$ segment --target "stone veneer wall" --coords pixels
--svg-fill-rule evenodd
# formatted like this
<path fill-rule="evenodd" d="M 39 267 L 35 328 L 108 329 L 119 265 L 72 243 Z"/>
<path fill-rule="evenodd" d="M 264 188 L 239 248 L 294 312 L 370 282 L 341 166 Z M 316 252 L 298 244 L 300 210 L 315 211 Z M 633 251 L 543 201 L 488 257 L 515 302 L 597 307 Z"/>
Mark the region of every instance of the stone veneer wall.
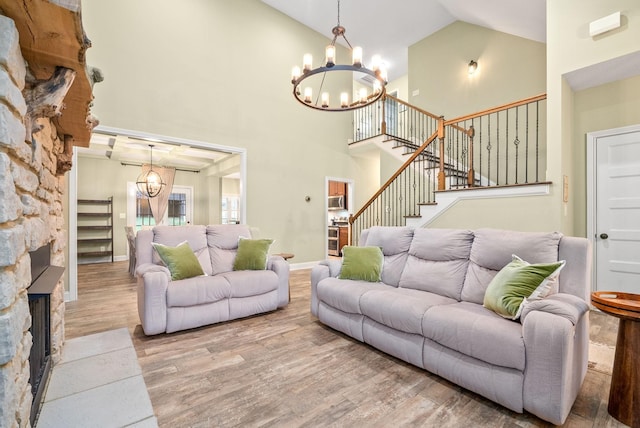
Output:
<path fill-rule="evenodd" d="M 62 206 L 62 198 L 65 187 L 64 176 L 56 177 L 57 158 L 64 148 L 50 119 L 38 119 L 37 124 L 43 128 L 33 134 L 32 141 L 25 141 L 26 135 L 24 118 L 27 108 L 22 92 L 25 86 L 26 66 L 20 51 L 19 36 L 13 21 L 0 14 L 0 427 L 28 427 L 32 399 L 28 359 L 32 341 L 31 335 L 28 330 L 31 324 L 28 305 L 27 289 L 31 281 L 29 252 L 48 243 L 52 244 L 51 265 L 64 266 L 64 251 L 66 244 Z M 59 360 L 64 339 L 64 284 L 60 280 L 51 298 L 52 357 L 54 364 Z"/>

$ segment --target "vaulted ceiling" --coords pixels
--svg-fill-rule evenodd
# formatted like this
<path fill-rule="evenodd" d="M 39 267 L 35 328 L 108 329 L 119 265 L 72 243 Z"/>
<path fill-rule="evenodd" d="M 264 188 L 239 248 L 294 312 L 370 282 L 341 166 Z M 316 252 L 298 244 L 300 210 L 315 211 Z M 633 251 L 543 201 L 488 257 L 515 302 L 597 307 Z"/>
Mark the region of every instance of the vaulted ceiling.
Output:
<path fill-rule="evenodd" d="M 545 43 L 546 35 L 546 0 L 409 0 L 394 1 L 384 0 L 341 0 L 340 5 L 340 23 L 346 30 L 346 36 L 351 44 L 363 47 L 366 62 L 373 54 L 379 54 L 387 62 L 390 81 L 407 74 L 408 47 L 457 20 Z M 261 0 L 265 3 L 318 32 L 328 37 L 332 36 L 331 29 L 337 24 L 338 1 L 316 0 Z"/>

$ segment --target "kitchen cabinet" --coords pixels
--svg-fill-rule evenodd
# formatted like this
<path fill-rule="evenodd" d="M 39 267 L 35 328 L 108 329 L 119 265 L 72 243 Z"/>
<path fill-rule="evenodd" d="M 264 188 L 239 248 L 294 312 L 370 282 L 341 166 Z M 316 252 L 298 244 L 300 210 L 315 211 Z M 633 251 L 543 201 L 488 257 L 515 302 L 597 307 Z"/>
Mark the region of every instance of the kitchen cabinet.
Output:
<path fill-rule="evenodd" d="M 341 226 L 339 227 L 339 231 L 338 238 L 339 236 L 338 245 L 339 252 L 341 255 L 342 251 L 342 248 L 349 243 L 349 238 L 348 236 L 349 230 L 348 226 Z"/>
<path fill-rule="evenodd" d="M 328 196 L 346 196 L 346 193 L 347 183 L 343 182 L 333 181 L 329 181 L 329 192 Z"/>

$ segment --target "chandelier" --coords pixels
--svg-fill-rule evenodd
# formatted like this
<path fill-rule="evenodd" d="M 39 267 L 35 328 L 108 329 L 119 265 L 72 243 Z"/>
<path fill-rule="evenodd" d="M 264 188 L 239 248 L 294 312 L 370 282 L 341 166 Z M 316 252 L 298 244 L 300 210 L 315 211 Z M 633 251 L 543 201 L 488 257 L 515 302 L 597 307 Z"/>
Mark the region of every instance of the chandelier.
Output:
<path fill-rule="evenodd" d="M 151 151 L 150 166 L 148 170 L 140 174 L 136 181 L 137 188 L 145 197 L 152 198 L 158 196 L 165 185 L 160 175 L 153 170 L 153 149 L 154 145 L 149 145 Z"/>
<path fill-rule="evenodd" d="M 291 79 L 293 86 L 293 96 L 304 105 L 318 110 L 331 111 L 339 111 L 354 110 L 372 104 L 384 95 L 387 82 L 387 73 L 379 55 L 373 55 L 371 69 L 366 67 L 363 62 L 363 54 L 361 46 L 352 47 L 350 43 L 345 36 L 345 28 L 340 25 L 340 0 L 336 0 L 338 4 L 337 25 L 332 29 L 333 39 L 325 51 L 325 64 L 316 68 L 312 68 L 312 55 L 307 53 L 303 57 L 303 65 L 302 70 L 297 66 L 293 67 Z M 370 76 L 374 86 L 369 94 L 367 87 L 361 87 L 355 99 L 350 100 L 349 92 L 353 92 L 351 88 L 340 92 L 339 104 L 330 104 L 330 92 L 323 91 L 328 73 L 337 71 L 346 72 L 356 72 Z M 352 51 L 352 64 L 336 64 L 336 40 L 341 36 Z M 313 86 L 306 86 L 311 84 L 312 80 L 306 80 L 316 75 L 315 81 L 318 88 L 314 101 Z M 302 90 L 303 82 L 306 84 Z"/>

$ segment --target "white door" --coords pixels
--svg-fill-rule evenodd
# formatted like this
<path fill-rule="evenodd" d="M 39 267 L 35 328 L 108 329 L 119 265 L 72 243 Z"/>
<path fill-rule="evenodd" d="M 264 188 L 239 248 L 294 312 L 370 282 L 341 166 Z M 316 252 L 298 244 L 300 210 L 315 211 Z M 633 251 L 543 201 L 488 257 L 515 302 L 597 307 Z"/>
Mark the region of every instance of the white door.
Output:
<path fill-rule="evenodd" d="M 594 193 L 591 205 L 594 217 L 590 223 L 590 236 L 594 244 L 595 290 L 621 291 L 640 294 L 640 125 L 593 133 L 589 133 L 588 137 L 595 175 L 592 180 Z"/>

